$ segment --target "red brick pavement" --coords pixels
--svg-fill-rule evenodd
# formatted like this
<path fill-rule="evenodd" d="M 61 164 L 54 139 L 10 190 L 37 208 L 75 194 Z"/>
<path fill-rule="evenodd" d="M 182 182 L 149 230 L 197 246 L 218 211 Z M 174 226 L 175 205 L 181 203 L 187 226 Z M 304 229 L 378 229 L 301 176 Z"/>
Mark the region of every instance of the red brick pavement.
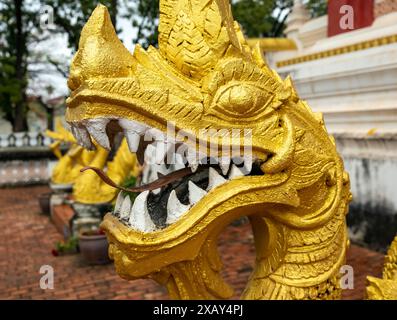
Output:
<path fill-rule="evenodd" d="M 164 289 L 150 280 L 140 280 L 129 282 L 120 278 L 115 272 L 112 264 L 104 266 L 90 266 L 86 265 L 79 254 L 56 257 L 50 255 L 56 241 L 61 240 L 62 236 L 58 233 L 48 217 L 40 214 L 37 197 L 41 193 L 48 192 L 48 188 L 42 186 L 14 189 L 0 189 L 0 299 L 166 299 L 167 295 Z M 225 266 L 224 274 L 225 280 L 236 289 L 236 299 L 246 283 L 254 261 L 253 241 L 249 225 L 245 224 L 241 226 L 229 226 L 221 236 L 219 244 Z M 344 291 L 344 299 L 363 299 L 365 280 L 366 275 L 380 276 L 383 262 L 383 255 L 357 246 L 352 246 L 348 254 L 348 263 L 354 267 L 355 275 L 355 289 Z M 39 270 L 42 265 L 51 265 L 54 269 L 55 276 L 54 283 L 54 290 L 42 290 L 39 286 L 40 275 Z"/>

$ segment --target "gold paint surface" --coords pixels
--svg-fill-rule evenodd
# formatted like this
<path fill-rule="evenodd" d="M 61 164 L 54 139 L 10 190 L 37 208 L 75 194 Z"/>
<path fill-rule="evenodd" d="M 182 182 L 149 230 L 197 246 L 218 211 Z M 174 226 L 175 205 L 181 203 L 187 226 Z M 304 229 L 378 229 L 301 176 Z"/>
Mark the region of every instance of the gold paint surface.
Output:
<path fill-rule="evenodd" d="M 233 291 L 221 276 L 222 265 L 217 248 L 217 237 L 229 223 L 243 216 L 248 216 L 252 225 L 256 250 L 255 267 L 241 298 L 248 299 L 340 299 L 339 269 L 344 263 L 348 241 L 345 217 L 351 197 L 349 179 L 335 146 L 334 139 L 328 135 L 321 114 L 313 113 L 305 101 L 300 99 L 290 78 L 283 80 L 264 63 L 259 47 L 251 49 L 231 14 L 229 3 L 225 0 L 160 0 L 159 48 L 150 47 L 146 50 L 137 45 L 133 55 L 128 52 L 117 37 L 105 7 L 98 5 L 82 32 L 79 49 L 71 65 L 69 85 L 72 92 L 67 101 L 66 121 L 73 122 L 97 118 L 126 119 L 142 122 L 165 133 L 168 121 L 174 123 L 176 128 L 192 132 L 197 138 L 197 145 L 207 141 L 201 129 L 252 129 L 252 154 L 261 165 L 262 174 L 234 179 L 212 190 L 175 223 L 163 229 L 148 233 L 139 232 L 128 227 L 109 213 L 102 224 L 110 244 L 109 253 L 120 276 L 126 279 L 150 278 L 167 287 L 172 299 L 215 299 L 232 297 Z M 231 147 L 242 141 L 233 138 L 227 145 Z"/>
<path fill-rule="evenodd" d="M 259 43 L 260 49 L 265 52 L 276 51 L 292 50 L 296 50 L 297 48 L 295 41 L 291 39 L 283 38 L 250 38 L 246 40 L 251 47 L 255 47 L 256 44 Z"/>
<path fill-rule="evenodd" d="M 393 241 L 385 257 L 385 262 L 383 272 L 383 278 L 381 279 L 369 276 L 367 278 L 368 285 L 366 289 L 367 295 L 368 300 L 397 300 L 397 235 Z"/>

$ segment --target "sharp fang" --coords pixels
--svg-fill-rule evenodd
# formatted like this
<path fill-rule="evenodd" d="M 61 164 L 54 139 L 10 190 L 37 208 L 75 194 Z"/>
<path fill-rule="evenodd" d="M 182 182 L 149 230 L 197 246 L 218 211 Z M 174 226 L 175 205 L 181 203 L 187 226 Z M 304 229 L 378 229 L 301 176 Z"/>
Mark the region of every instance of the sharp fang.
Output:
<path fill-rule="evenodd" d="M 156 228 L 153 222 L 150 217 L 147 207 L 147 200 L 149 193 L 148 189 L 138 195 L 135 200 L 131 210 L 131 213 L 129 221 L 130 225 L 135 229 L 145 233 L 148 232 L 154 231 Z"/>
<path fill-rule="evenodd" d="M 144 158 L 145 164 L 149 165 L 153 165 L 155 157 L 156 151 L 156 149 L 153 144 L 148 144 L 144 153 Z"/>
<path fill-rule="evenodd" d="M 139 145 L 140 140 L 140 136 L 144 135 L 145 133 L 149 128 L 149 127 L 145 125 L 138 122 L 124 119 L 119 119 L 119 124 L 122 128 L 127 139 L 127 141 L 130 151 L 134 153 L 137 152 Z"/>
<path fill-rule="evenodd" d="M 222 177 L 216 170 L 211 167 L 209 169 L 209 183 L 207 189 L 207 191 L 209 191 L 214 188 L 226 182 L 227 180 Z"/>
<path fill-rule="evenodd" d="M 246 175 L 250 173 L 252 169 L 252 165 L 253 161 L 252 162 L 252 157 L 246 157 L 244 158 L 244 162 L 243 171 L 244 175 Z"/>
<path fill-rule="evenodd" d="M 137 152 L 139 145 L 140 140 L 140 136 L 137 132 L 125 130 L 124 133 L 124 134 L 126 137 L 128 145 L 130 152 L 135 153 Z"/>
<path fill-rule="evenodd" d="M 98 143 L 100 145 L 104 148 L 108 150 L 110 150 L 110 143 L 108 137 L 106 133 L 106 127 L 110 120 L 106 119 L 93 119 L 88 121 L 86 125 L 87 129 L 90 134 Z"/>
<path fill-rule="evenodd" d="M 172 190 L 169 197 L 167 205 L 167 218 L 166 222 L 167 224 L 171 224 L 177 221 L 183 214 L 189 210 L 190 206 L 182 204 L 177 197 L 175 190 Z"/>
<path fill-rule="evenodd" d="M 169 151 L 172 146 L 172 144 L 164 141 L 157 141 L 155 147 L 156 147 L 155 158 L 155 162 L 156 164 L 160 164 L 164 162 L 164 159 L 168 151 Z"/>
<path fill-rule="evenodd" d="M 192 172 L 195 173 L 197 171 L 199 164 L 197 163 L 192 163 L 188 166 L 190 166 Z"/>
<path fill-rule="evenodd" d="M 158 179 L 158 175 L 157 172 L 154 167 L 151 167 L 150 170 L 151 170 L 149 174 L 148 181 L 148 183 L 150 183 L 157 180 Z"/>
<path fill-rule="evenodd" d="M 142 174 L 141 185 L 147 184 L 149 179 L 150 170 L 150 166 L 147 164 L 143 167 Z"/>
<path fill-rule="evenodd" d="M 142 135 L 147 131 L 149 127 L 145 125 L 135 121 L 124 119 L 119 119 L 119 124 L 123 129 L 124 132 L 128 131 L 129 132 L 134 132 L 140 135 Z"/>
<path fill-rule="evenodd" d="M 114 214 L 119 214 L 120 212 L 121 207 L 124 199 L 123 192 L 119 192 L 118 196 L 117 197 L 114 210 Z"/>
<path fill-rule="evenodd" d="M 161 173 L 162 175 L 166 175 L 171 172 L 170 171 L 169 168 L 168 170 L 165 164 L 160 164 L 162 165 L 156 165 L 152 167 L 156 168 L 157 173 Z"/>
<path fill-rule="evenodd" d="M 235 178 L 237 177 L 244 176 L 244 174 L 238 167 L 233 164 L 231 167 L 231 169 L 228 177 L 230 180 Z"/>
<path fill-rule="evenodd" d="M 95 148 L 92 142 L 89 134 L 87 130 L 83 125 L 75 124 L 71 124 L 71 128 L 73 136 L 75 137 L 78 144 L 89 150 L 94 150 Z"/>
<path fill-rule="evenodd" d="M 225 175 L 228 173 L 230 165 L 230 158 L 220 158 L 219 161 L 219 165 L 224 176 Z"/>
<path fill-rule="evenodd" d="M 127 195 L 124 199 L 121 206 L 120 211 L 120 219 L 124 219 L 129 217 L 131 209 L 131 201 L 129 196 Z"/>
<path fill-rule="evenodd" d="M 163 132 L 155 128 L 150 128 L 152 129 L 147 130 L 144 137 L 145 141 L 165 141 L 165 136 Z"/>
<path fill-rule="evenodd" d="M 187 156 L 186 156 L 188 163 L 188 164 L 191 169 L 193 173 L 196 172 L 197 169 L 199 165 L 199 163 L 197 155 L 194 151 L 188 150 Z"/>
<path fill-rule="evenodd" d="M 173 167 L 174 171 L 176 171 L 185 168 L 184 160 L 183 159 L 182 155 L 176 153 L 174 154 L 173 163 L 174 163 Z"/>
<path fill-rule="evenodd" d="M 191 205 L 193 205 L 200 201 L 207 193 L 207 192 L 199 187 L 195 184 L 193 182 L 189 181 L 188 183 L 189 193 L 189 201 Z"/>

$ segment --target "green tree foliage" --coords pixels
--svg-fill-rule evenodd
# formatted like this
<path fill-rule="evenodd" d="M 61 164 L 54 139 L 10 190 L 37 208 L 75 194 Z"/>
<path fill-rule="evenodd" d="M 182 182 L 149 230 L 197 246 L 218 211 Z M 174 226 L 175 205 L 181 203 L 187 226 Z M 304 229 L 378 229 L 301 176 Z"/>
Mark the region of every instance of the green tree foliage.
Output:
<path fill-rule="evenodd" d="M 114 24 L 116 24 L 116 19 L 119 0 L 0 0 L 0 111 L 13 125 L 13 131 L 22 131 L 27 129 L 26 117 L 27 107 L 27 101 L 26 90 L 28 85 L 29 73 L 28 65 L 35 63 L 35 58 L 28 49 L 29 45 L 36 44 L 48 38 L 48 32 L 67 34 L 69 46 L 76 51 L 78 44 L 79 36 L 83 26 L 98 3 L 108 6 Z M 40 10 L 46 4 L 53 8 L 55 29 L 49 29 L 45 31 L 40 28 Z M 67 72 L 64 67 L 57 62 L 49 59 L 47 62 L 55 66 L 58 71 L 67 76 Z"/>
<path fill-rule="evenodd" d="M 251 37 L 281 37 L 285 28 L 285 22 L 293 6 L 293 0 L 231 0 L 234 18 L 240 23 L 246 36 Z M 138 30 L 137 34 L 133 41 L 140 44 L 145 48 L 150 45 L 157 46 L 157 29 L 159 12 L 158 7 L 159 0 L 137 0 L 131 2 L 128 6 L 128 17 L 132 17 L 133 24 Z M 320 16 L 326 14 L 327 0 L 308 0 L 306 3 L 313 17 Z"/>
<path fill-rule="evenodd" d="M 78 43 L 81 31 L 92 12 L 98 4 L 102 4 L 108 7 L 113 23 L 115 26 L 117 23 L 116 19 L 118 10 L 118 0 L 44 0 L 40 0 L 42 5 L 50 5 L 53 9 L 55 29 L 49 31 L 53 33 L 63 33 L 67 35 L 68 39 L 69 47 L 76 51 L 78 47 Z"/>
<path fill-rule="evenodd" d="M 312 18 L 313 17 L 318 17 L 327 14 L 327 6 L 328 0 L 309 0 L 307 3 L 307 5 L 311 13 Z"/>
<path fill-rule="evenodd" d="M 158 32 L 157 28 L 159 20 L 159 0 L 138 0 L 129 2 L 127 0 L 126 7 L 127 8 L 125 16 L 123 17 L 132 19 L 132 23 L 135 28 L 137 28 L 137 33 L 133 40 L 134 43 L 138 43 L 146 48 L 150 45 L 156 46 L 157 44 Z"/>
<path fill-rule="evenodd" d="M 0 0 L 0 107 L 8 120 L 11 122 L 15 131 L 22 131 L 26 129 L 26 121 L 25 116 L 26 112 L 27 62 L 28 58 L 27 41 L 30 30 L 34 27 L 32 22 L 34 14 L 30 9 L 28 5 L 30 1 L 26 0 Z"/>
<path fill-rule="evenodd" d="M 281 37 L 284 28 L 285 20 L 287 17 L 293 4 L 293 0 L 238 0 L 233 2 L 232 3 L 232 9 L 234 17 L 241 25 L 246 36 L 251 37 Z"/>
<path fill-rule="evenodd" d="M 21 89 L 20 82 L 16 79 L 15 74 L 15 58 L 6 56 L 0 52 L 0 111 L 1 115 L 0 116 L 4 116 L 9 122 L 14 123 L 14 114 L 15 112 L 14 107 L 16 103 L 20 101 L 21 97 L 20 93 Z"/>

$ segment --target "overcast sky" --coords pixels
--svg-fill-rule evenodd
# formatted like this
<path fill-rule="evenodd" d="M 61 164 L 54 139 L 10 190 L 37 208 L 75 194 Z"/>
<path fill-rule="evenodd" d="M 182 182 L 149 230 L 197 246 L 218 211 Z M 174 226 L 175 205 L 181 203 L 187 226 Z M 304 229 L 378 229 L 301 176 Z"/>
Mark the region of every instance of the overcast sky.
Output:
<path fill-rule="evenodd" d="M 31 69 L 40 72 L 34 72 L 34 79 L 30 81 L 29 85 L 28 94 L 35 95 L 41 95 L 46 99 L 56 97 L 63 95 L 68 95 L 68 89 L 66 83 L 67 80 L 53 67 L 46 64 L 35 64 L 30 67 Z M 43 57 L 49 54 L 53 60 L 66 62 L 64 63 L 69 66 L 72 58 L 72 52 L 67 46 L 67 39 L 66 35 L 54 35 L 48 40 L 40 43 L 31 48 L 30 47 L 31 52 L 38 57 Z M 132 28 L 132 24 L 129 20 L 120 17 L 118 20 L 118 29 L 122 29 L 122 32 L 118 36 L 128 49 L 132 52 L 134 48 L 134 44 L 132 42 L 133 37 L 136 35 L 136 28 Z M 49 95 L 46 89 L 50 85 L 54 88 L 54 92 Z"/>
<path fill-rule="evenodd" d="M 60 74 L 54 67 L 47 63 L 29 66 L 30 69 L 37 70 L 35 78 L 29 82 L 28 94 L 43 96 L 45 99 L 52 98 L 64 95 L 68 95 L 68 89 L 66 83 L 67 79 Z M 52 60 L 61 61 L 68 67 L 72 58 L 72 52 L 67 46 L 67 39 L 66 35 L 52 35 L 49 40 L 40 43 L 31 48 L 30 49 L 31 54 L 36 54 L 35 61 L 40 60 L 46 61 L 46 56 L 50 56 Z M 122 30 L 122 32 L 118 35 L 129 51 L 133 52 L 134 48 L 132 40 L 136 35 L 137 29 L 133 27 L 131 22 L 128 19 L 122 18 L 120 14 L 117 20 L 117 29 Z M 46 89 L 49 86 L 53 87 L 54 91 L 49 95 Z M 26 0 L 33 4 L 36 2 L 33 0 Z M 278 14 L 277 9 L 273 13 L 274 15 Z"/>

